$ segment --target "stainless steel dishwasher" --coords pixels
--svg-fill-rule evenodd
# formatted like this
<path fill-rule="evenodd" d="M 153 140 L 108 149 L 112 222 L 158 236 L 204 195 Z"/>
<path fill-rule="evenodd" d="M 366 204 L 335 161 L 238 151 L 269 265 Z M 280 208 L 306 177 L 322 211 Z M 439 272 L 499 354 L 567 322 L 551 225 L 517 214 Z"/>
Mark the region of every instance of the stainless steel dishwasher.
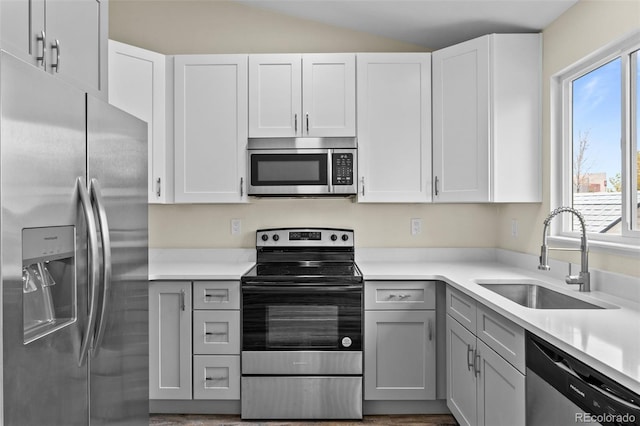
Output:
<path fill-rule="evenodd" d="M 526 414 L 527 426 L 554 426 L 584 424 L 629 425 L 640 425 L 640 396 L 536 336 L 527 332 L 526 347 L 526 363 L 527 367 L 526 386 Z"/>

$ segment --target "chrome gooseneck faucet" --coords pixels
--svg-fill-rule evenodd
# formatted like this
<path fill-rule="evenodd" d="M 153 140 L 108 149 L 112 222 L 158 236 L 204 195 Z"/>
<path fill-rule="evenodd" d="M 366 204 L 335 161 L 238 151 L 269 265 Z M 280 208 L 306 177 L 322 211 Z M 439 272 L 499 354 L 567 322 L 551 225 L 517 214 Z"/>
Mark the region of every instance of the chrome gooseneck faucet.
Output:
<path fill-rule="evenodd" d="M 579 291 L 584 292 L 590 292 L 590 274 L 588 270 L 588 245 L 585 222 L 581 213 L 575 209 L 570 207 L 560 207 L 550 212 L 544 222 L 543 237 L 541 249 L 540 262 L 537 269 L 544 270 L 550 270 L 548 263 L 548 250 L 581 251 L 581 269 L 578 275 L 571 275 L 571 270 L 564 280 L 568 284 L 575 284 L 580 285 Z M 547 237 L 549 225 L 554 217 L 563 212 L 571 213 L 577 217 L 580 223 L 582 233 L 580 249 L 566 248 L 552 248 L 548 247 Z"/>

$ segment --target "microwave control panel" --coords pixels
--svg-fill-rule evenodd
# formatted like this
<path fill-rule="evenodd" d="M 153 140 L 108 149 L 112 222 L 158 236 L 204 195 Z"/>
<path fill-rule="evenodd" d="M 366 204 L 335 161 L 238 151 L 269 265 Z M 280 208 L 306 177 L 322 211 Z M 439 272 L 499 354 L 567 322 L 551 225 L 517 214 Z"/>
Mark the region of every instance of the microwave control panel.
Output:
<path fill-rule="evenodd" d="M 353 153 L 334 153 L 332 156 L 332 185 L 353 185 L 354 176 L 353 157 Z"/>

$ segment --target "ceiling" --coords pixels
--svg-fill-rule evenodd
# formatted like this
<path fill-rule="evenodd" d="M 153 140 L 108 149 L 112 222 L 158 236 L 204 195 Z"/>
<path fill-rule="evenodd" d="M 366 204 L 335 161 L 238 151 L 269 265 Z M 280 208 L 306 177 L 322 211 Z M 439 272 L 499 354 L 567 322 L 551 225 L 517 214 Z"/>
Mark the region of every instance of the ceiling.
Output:
<path fill-rule="evenodd" d="M 579 0 L 235 0 L 244 4 L 269 10 L 291 16 L 318 22 L 325 24 L 368 33 L 418 45 L 434 50 L 489 33 L 526 32 L 539 32 Z"/>

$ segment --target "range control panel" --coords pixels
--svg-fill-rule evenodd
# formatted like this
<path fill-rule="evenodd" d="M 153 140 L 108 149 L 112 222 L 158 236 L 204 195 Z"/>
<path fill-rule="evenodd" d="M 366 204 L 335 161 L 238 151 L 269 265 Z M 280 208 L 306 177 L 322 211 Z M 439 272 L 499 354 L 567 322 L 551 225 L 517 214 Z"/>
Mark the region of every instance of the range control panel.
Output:
<path fill-rule="evenodd" d="M 272 229 L 257 230 L 256 234 L 256 247 L 321 247 L 325 246 L 330 247 L 354 247 L 354 230 L 332 228 L 276 228 Z"/>

